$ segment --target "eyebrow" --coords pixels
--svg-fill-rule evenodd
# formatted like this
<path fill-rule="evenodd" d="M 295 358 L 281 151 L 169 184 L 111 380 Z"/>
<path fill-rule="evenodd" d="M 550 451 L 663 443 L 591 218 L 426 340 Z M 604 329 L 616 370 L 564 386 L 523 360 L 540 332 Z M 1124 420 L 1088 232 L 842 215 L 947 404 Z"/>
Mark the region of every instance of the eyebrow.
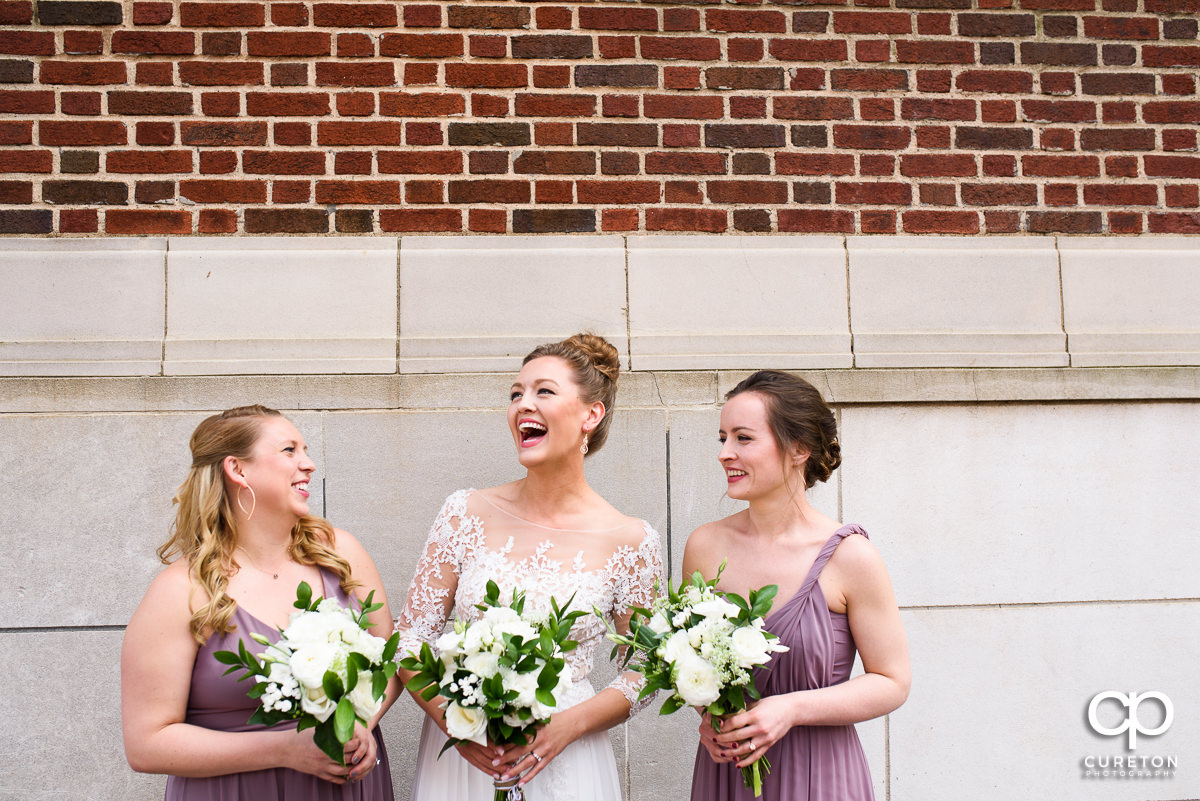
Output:
<path fill-rule="evenodd" d="M 539 384 L 553 384 L 554 386 L 558 386 L 557 381 L 551 378 L 541 378 L 534 380 L 531 384 L 531 386 L 536 386 Z M 511 385 L 510 389 L 514 389 L 523 386 L 518 380 Z"/>
<path fill-rule="evenodd" d="M 730 429 L 729 433 L 735 433 L 739 431 L 748 431 L 753 432 L 756 430 L 752 427 L 746 426 L 736 426 Z M 719 433 L 726 433 L 724 429 L 719 429 Z"/>

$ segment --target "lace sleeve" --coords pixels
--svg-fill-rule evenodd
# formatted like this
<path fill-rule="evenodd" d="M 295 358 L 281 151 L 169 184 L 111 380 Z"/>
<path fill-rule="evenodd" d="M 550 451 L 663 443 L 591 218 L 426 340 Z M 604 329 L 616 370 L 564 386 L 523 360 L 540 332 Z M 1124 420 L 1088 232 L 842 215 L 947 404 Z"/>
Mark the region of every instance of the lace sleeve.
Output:
<path fill-rule="evenodd" d="M 431 527 L 423 553 L 417 564 L 414 577 L 410 585 L 405 603 L 395 623 L 395 630 L 400 633 L 398 655 L 419 649 L 423 642 L 433 643 L 442 633 L 452 608 L 464 551 L 464 535 L 468 527 L 466 515 L 466 497 L 469 490 L 462 490 L 451 495 L 446 501 Z"/>
<path fill-rule="evenodd" d="M 656 585 L 663 584 L 663 567 L 659 534 L 647 523 L 643 522 L 644 536 L 636 549 L 628 547 L 620 549 L 613 556 L 614 597 L 611 612 L 615 628 L 622 633 L 627 633 L 632 607 L 648 608 L 656 595 Z M 630 717 L 653 702 L 653 694 L 639 701 L 638 696 L 644 684 L 644 678 L 636 672 L 627 671 L 618 675 L 608 686 L 621 692 L 630 703 Z"/>

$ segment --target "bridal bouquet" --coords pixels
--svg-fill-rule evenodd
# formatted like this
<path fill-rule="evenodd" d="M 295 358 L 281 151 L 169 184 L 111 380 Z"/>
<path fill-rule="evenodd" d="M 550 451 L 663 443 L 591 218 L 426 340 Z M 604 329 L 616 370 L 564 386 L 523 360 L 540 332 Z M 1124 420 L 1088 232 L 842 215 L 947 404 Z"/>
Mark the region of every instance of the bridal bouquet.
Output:
<path fill-rule="evenodd" d="M 711 714 L 714 728 L 719 731 L 719 717 L 747 708 L 748 700 L 761 697 L 752 680 L 752 669 L 768 663 L 772 653 L 787 651 L 775 635 L 763 629 L 764 618 L 778 589 L 774 584 L 749 592 L 749 599 L 714 589 L 726 564 L 722 563 L 716 577 L 707 583 L 697 571 L 689 583 L 675 589 L 669 581 L 666 594 L 657 598 L 648 609 L 634 608 L 627 635 L 621 635 L 610 627 L 608 637 L 615 642 L 613 658 L 622 646 L 626 649 L 623 663 L 646 678 L 640 698 L 661 690 L 671 692 L 659 714 L 671 714 L 685 705 L 703 708 Z M 756 798 L 762 795 L 762 774 L 771 772 L 765 757 L 741 769 L 746 786 L 753 789 Z"/>
<path fill-rule="evenodd" d="M 388 681 L 398 668 L 394 659 L 400 635 L 394 633 L 387 641 L 368 632 L 368 615 L 383 606 L 373 602 L 373 590 L 357 613 L 340 605 L 336 599 L 312 598 L 312 588 L 304 581 L 297 588 L 296 610 L 276 643 L 254 632 L 249 636 L 267 648 L 257 658 L 240 639 L 237 651 L 215 651 L 214 658 L 229 666 L 226 675 L 240 669 L 246 672 L 238 680 L 253 677 L 256 683 L 247 694 L 261 701 L 248 723 L 270 726 L 285 720 L 299 719 L 297 731 L 314 728 L 314 742 L 333 760 L 344 765 L 344 746 L 352 737 L 356 720 L 365 724 L 380 710 Z"/>
<path fill-rule="evenodd" d="M 549 614 L 539 616 L 525 611 L 525 593 L 514 591 L 512 603 L 502 605 L 497 583 L 489 581 L 483 602 L 476 607 L 484 614 L 473 622 L 457 620 L 452 631 L 441 636 L 432 649 L 428 643 L 398 662 L 403 669 L 415 673 L 406 686 L 427 701 L 439 695 L 445 698 L 445 718 L 449 739 L 442 751 L 462 742 L 526 745 L 536 726 L 549 720 L 569 682 L 562 679 L 567 664 L 563 656 L 578 645 L 568 637 L 575 620 L 586 613 L 579 611 L 567 612 L 570 600 L 562 607 L 551 597 Z M 515 779 L 496 784 L 495 801 L 517 801 L 523 797 Z"/>

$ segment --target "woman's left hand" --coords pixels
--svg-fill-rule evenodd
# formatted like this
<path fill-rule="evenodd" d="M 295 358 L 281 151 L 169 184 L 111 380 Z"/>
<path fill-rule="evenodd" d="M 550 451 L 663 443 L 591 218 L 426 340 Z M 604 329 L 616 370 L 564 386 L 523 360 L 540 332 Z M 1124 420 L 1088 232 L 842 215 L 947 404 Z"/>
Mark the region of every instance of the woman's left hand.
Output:
<path fill-rule="evenodd" d="M 358 781 L 377 766 L 377 743 L 374 735 L 360 723 L 356 723 L 354 734 L 346 744 L 344 753 L 347 767 L 347 772 L 346 776 L 348 781 Z"/>
<path fill-rule="evenodd" d="M 737 759 L 738 768 L 749 766 L 765 755 L 766 751 L 787 733 L 793 725 L 791 704 L 781 696 L 766 696 L 746 710 L 726 717 L 722 721 L 721 732 L 715 735 L 714 740 L 717 745 L 722 746 L 726 753 Z"/>
<path fill-rule="evenodd" d="M 523 746 L 510 746 L 503 758 L 503 763 L 499 766 L 505 769 L 501 779 L 506 779 L 520 775 L 520 784 L 525 785 L 532 779 L 576 738 L 565 713 L 559 713 L 552 717 L 548 723 L 536 729 L 536 735 L 531 742 Z"/>

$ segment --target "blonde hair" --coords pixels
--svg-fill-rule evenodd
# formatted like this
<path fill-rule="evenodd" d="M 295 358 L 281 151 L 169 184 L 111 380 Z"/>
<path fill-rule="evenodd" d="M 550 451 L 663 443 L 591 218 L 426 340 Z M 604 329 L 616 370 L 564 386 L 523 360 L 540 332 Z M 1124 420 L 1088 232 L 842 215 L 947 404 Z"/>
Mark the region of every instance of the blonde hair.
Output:
<path fill-rule="evenodd" d="M 236 502 L 226 490 L 223 464 L 226 457 L 250 458 L 264 419 L 283 416 L 280 412 L 261 405 L 251 405 L 231 409 L 209 417 L 199 424 L 190 438 L 192 464 L 188 474 L 172 499 L 177 508 L 169 539 L 156 550 L 164 565 L 181 558 L 187 561 L 194 594 L 198 589 L 207 599 L 193 611 L 189 625 L 194 638 L 202 645 L 211 633 L 233 631 L 236 627 L 231 621 L 237 604 L 227 593 L 228 580 L 235 567 L 233 552 L 238 544 L 237 524 L 232 504 Z M 298 563 L 326 568 L 337 576 L 342 587 L 347 592 L 357 584 L 352 581 L 349 563 L 333 550 L 334 529 L 324 518 L 307 515 L 300 518 L 292 529 L 289 555 Z"/>
<path fill-rule="evenodd" d="M 619 354 L 615 347 L 603 337 L 589 333 L 578 333 L 562 341 L 540 345 L 523 358 L 523 365 L 534 359 L 546 356 L 560 357 L 571 366 L 582 401 L 586 404 L 601 402 L 605 409 L 605 416 L 588 435 L 588 455 L 599 451 L 606 440 L 615 409 L 615 400 L 619 370 Z"/>

